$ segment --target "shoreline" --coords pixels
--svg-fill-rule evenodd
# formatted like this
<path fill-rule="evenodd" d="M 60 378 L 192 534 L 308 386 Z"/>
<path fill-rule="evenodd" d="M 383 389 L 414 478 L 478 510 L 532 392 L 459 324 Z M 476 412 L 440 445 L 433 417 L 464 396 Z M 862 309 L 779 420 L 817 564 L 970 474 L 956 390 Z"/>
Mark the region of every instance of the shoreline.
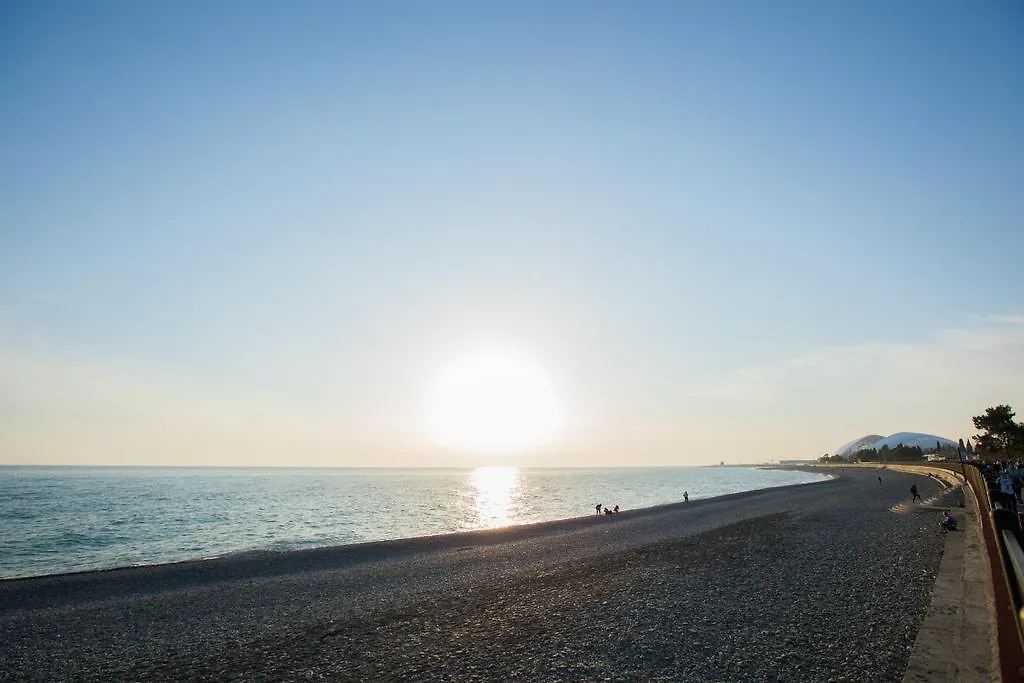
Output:
<path fill-rule="evenodd" d="M 514 536 L 523 533 L 543 533 L 545 529 L 574 528 L 576 524 L 586 524 L 597 515 L 585 515 L 491 528 L 446 532 L 388 539 L 361 541 L 350 543 L 283 550 L 272 550 L 261 548 L 248 549 L 214 555 L 188 558 L 166 562 L 146 563 L 9 577 L 0 577 L 0 586 L 7 582 L 124 571 L 149 569 L 170 566 L 196 565 L 242 558 L 267 556 L 276 557 L 297 553 L 336 552 L 348 548 L 360 548 L 377 544 L 393 544 L 397 547 L 413 542 L 422 542 L 426 539 L 441 539 L 448 536 L 457 537 L 474 534 L 501 536 L 503 531 Z M 677 506 L 696 505 L 703 502 L 732 498 L 771 490 L 825 483 L 836 476 L 830 473 L 804 470 L 800 467 L 776 467 L 758 466 L 759 469 L 793 469 L 823 476 L 823 480 L 754 489 L 704 498 L 692 498 L 689 503 L 678 501 L 620 511 L 620 515 L 635 515 Z"/>
<path fill-rule="evenodd" d="M 889 507 L 904 499 L 909 480 L 918 481 L 924 495 L 944 495 L 939 484 L 915 475 L 892 473 L 880 486 L 873 472 L 845 472 L 833 479 L 624 512 L 510 528 L 274 554 L 264 553 L 211 561 L 8 580 L 0 585 L 0 679 L 113 681 L 128 680 L 367 680 L 601 680 L 804 680 L 900 678 L 927 608 L 943 546 L 930 514 L 894 514 Z M 855 513 L 865 524 L 848 524 Z"/>

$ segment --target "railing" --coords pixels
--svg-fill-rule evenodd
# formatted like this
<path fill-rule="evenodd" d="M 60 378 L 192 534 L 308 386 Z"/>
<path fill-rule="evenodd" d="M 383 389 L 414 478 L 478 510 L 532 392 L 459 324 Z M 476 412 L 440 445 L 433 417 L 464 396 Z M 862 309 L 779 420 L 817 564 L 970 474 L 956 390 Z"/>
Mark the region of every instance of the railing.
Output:
<path fill-rule="evenodd" d="M 975 466 L 965 468 L 967 479 L 977 499 L 993 577 L 993 587 L 997 610 L 996 616 L 1001 667 L 1003 680 L 1019 680 L 1024 674 L 1024 548 L 1021 543 L 1021 529 L 1020 516 L 991 495 L 988 481 Z"/>

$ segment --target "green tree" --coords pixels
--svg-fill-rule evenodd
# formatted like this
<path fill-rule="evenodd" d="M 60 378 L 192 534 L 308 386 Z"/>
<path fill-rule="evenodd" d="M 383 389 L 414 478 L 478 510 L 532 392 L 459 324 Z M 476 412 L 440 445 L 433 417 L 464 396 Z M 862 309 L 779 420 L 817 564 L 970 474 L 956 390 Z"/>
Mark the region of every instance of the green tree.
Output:
<path fill-rule="evenodd" d="M 987 408 L 984 414 L 972 417 L 973 425 L 983 433 L 973 437 L 979 451 L 984 451 L 1008 457 L 1016 455 L 1024 454 L 1024 424 L 1014 422 L 1015 413 L 1009 405 L 999 405 Z"/>
<path fill-rule="evenodd" d="M 859 450 L 851 456 L 851 460 L 862 462 L 877 462 L 879 459 L 878 452 L 870 448 L 868 448 Z"/>

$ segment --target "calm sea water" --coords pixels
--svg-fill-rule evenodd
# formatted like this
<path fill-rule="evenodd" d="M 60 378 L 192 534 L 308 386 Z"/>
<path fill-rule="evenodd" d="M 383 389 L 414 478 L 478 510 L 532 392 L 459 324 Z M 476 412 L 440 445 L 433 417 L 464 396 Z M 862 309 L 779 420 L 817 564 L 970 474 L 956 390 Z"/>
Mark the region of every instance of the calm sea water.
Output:
<path fill-rule="evenodd" d="M 748 468 L 449 469 L 253 469 L 0 467 L 0 579 L 200 558 L 253 550 L 284 550 L 382 540 L 552 520 L 592 514 L 597 503 L 629 509 L 680 501 L 685 489 L 693 500 L 747 490 L 818 481 L 823 474 Z"/>

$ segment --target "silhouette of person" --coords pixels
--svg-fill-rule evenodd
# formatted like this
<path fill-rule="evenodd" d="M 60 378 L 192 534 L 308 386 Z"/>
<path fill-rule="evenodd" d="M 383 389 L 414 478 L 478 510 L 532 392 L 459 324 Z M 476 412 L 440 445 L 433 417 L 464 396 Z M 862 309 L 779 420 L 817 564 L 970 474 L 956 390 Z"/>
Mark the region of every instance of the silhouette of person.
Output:
<path fill-rule="evenodd" d="M 881 485 L 882 481 L 882 477 L 880 476 L 878 476 L 878 481 Z"/>
<path fill-rule="evenodd" d="M 598 503 L 595 508 L 596 510 L 596 514 L 600 515 L 602 510 L 602 504 Z"/>
<path fill-rule="evenodd" d="M 919 494 L 916 484 L 911 486 L 910 490 L 912 494 L 912 502 L 916 502 L 918 500 L 923 500 Z"/>
<path fill-rule="evenodd" d="M 688 491 L 684 491 L 684 502 L 688 502 L 689 498 Z"/>
<path fill-rule="evenodd" d="M 619 511 L 619 506 L 617 505 L 615 505 L 613 511 L 616 515 Z"/>

